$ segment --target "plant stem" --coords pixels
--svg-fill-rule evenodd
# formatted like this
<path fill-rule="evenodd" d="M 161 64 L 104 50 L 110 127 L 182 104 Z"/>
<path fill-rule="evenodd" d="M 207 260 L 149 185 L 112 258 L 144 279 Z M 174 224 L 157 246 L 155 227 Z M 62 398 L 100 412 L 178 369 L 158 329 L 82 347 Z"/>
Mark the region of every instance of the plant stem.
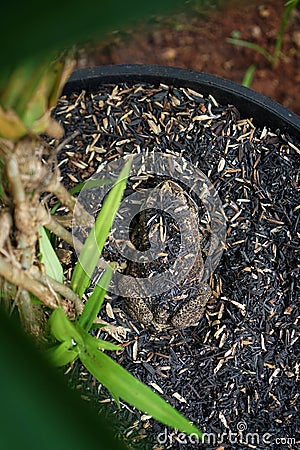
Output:
<path fill-rule="evenodd" d="M 13 201 L 15 206 L 19 206 L 26 202 L 26 198 L 25 193 L 23 187 L 20 176 L 16 155 L 12 153 L 7 157 L 6 162 L 6 169 L 8 180 L 10 184 L 10 189 L 13 197 Z"/>
<path fill-rule="evenodd" d="M 72 247 L 74 247 L 75 246 L 77 250 L 81 250 L 81 249 L 83 245 L 79 240 L 79 239 L 72 235 L 72 233 L 67 230 L 66 229 L 66 228 L 59 223 L 57 221 L 53 216 L 51 216 L 49 222 L 44 224 L 45 228 L 52 232 L 67 243 Z"/>
<path fill-rule="evenodd" d="M 275 48 L 273 54 L 273 62 L 272 64 L 274 68 L 277 65 L 282 47 L 284 34 L 289 20 L 290 15 L 293 10 L 296 6 L 298 4 L 299 0 L 293 0 L 286 3 L 284 12 L 279 32 L 276 39 Z"/>
<path fill-rule="evenodd" d="M 58 299 L 54 292 L 39 282 L 30 277 L 25 271 L 19 268 L 12 264 L 2 257 L 0 255 L 0 276 L 4 277 L 7 281 L 15 285 L 20 287 L 25 290 L 30 292 L 34 295 L 46 306 L 52 309 L 57 308 L 59 304 Z"/>
<path fill-rule="evenodd" d="M 62 183 L 58 182 L 48 186 L 47 190 L 56 196 L 60 201 L 64 205 L 69 209 L 70 213 L 72 213 L 76 219 L 77 223 L 83 226 L 92 226 L 94 222 L 93 218 L 77 200 L 77 199 L 72 196 L 69 192 L 63 185 Z"/>
<path fill-rule="evenodd" d="M 51 286 L 55 291 L 66 299 L 72 301 L 70 302 L 74 303 L 77 314 L 79 315 L 81 314 L 84 307 L 84 306 L 79 296 L 70 288 L 67 285 L 60 283 L 54 279 L 49 276 L 45 276 L 45 278 L 41 277 L 41 281 L 45 280 L 45 282 L 51 285 Z"/>
<path fill-rule="evenodd" d="M 43 323 L 42 316 L 43 318 L 43 313 L 39 305 L 33 305 L 28 290 L 20 290 L 17 294 L 15 300 L 18 307 L 21 322 L 25 331 L 35 336 L 40 338 L 43 334 Z"/>
<path fill-rule="evenodd" d="M 73 247 L 74 245 L 73 238 L 72 234 L 56 221 L 54 217 L 51 216 L 49 222 L 44 224 L 45 228 L 46 228 L 71 246 Z"/>
<path fill-rule="evenodd" d="M 2 305 L 9 315 L 10 314 L 12 309 L 12 301 L 15 297 L 17 288 L 8 282 L 7 281 L 4 277 L 0 277 L 0 297 L 1 307 Z"/>
<path fill-rule="evenodd" d="M 273 55 L 272 55 L 266 50 L 262 47 L 257 44 L 242 40 L 233 38 L 227 38 L 226 41 L 231 44 L 244 47 L 249 48 L 259 53 L 267 59 L 267 61 L 271 64 L 273 64 Z"/>
<path fill-rule="evenodd" d="M 11 215 L 7 210 L 4 210 L 0 212 L 0 249 L 3 249 L 6 241 L 9 236 L 10 231 L 13 223 Z"/>
<path fill-rule="evenodd" d="M 281 23 L 280 29 L 277 36 L 274 50 L 272 54 L 259 45 L 257 44 L 239 39 L 231 38 L 227 38 L 226 41 L 234 45 L 246 47 L 251 49 L 261 54 L 272 66 L 274 68 L 278 63 L 282 47 L 284 34 L 289 20 L 290 15 L 293 10 L 299 2 L 299 0 L 290 0 L 285 3 L 285 8 Z"/>
<path fill-rule="evenodd" d="M 256 68 L 255 64 L 251 64 L 253 65 L 250 65 L 245 74 L 242 83 L 242 85 L 246 87 L 250 87 L 253 79 L 254 73 Z"/>
<path fill-rule="evenodd" d="M 79 296 L 71 289 L 68 286 L 57 281 L 51 277 L 45 274 L 42 274 L 39 269 L 34 265 L 31 270 L 31 274 L 35 280 L 41 283 L 46 286 L 51 286 L 55 292 L 59 294 L 66 299 L 74 303 L 77 314 L 81 314 L 84 306 Z"/>

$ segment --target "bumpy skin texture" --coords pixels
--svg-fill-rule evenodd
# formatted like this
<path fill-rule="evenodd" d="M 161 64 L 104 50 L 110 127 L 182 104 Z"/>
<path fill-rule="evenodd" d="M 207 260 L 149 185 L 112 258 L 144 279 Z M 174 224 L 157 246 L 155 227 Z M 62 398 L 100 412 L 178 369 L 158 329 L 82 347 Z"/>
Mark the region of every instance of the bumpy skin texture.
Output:
<path fill-rule="evenodd" d="M 196 254 L 185 254 L 185 264 L 190 265 L 186 278 L 177 284 L 177 291 L 181 294 L 172 298 L 172 306 L 162 295 L 162 300 L 158 305 L 153 306 L 153 298 L 143 296 L 143 287 L 141 282 L 137 279 L 133 278 L 128 285 L 128 281 L 122 281 L 127 283 L 126 288 L 129 296 L 125 298 L 124 308 L 132 318 L 145 325 L 149 325 L 151 323 L 158 328 L 170 327 L 183 328 L 197 325 L 204 314 L 206 305 L 211 295 L 211 291 L 209 285 L 201 282 L 203 271 L 203 261 L 199 242 L 200 243 L 202 236 L 199 230 L 198 223 L 198 210 L 197 206 L 188 194 L 177 184 L 172 181 L 168 180 L 159 184 L 155 189 L 159 189 L 163 192 L 168 192 L 177 197 L 181 205 L 182 213 L 182 217 L 186 230 L 190 230 L 185 237 L 188 247 L 194 249 L 196 241 Z M 133 277 L 142 278 L 148 278 L 151 274 L 151 269 L 146 265 L 138 265 L 129 261 L 125 273 Z M 142 214 L 139 222 L 134 232 L 140 241 L 147 239 L 146 232 L 146 226 L 147 216 Z M 197 223 L 197 231 L 196 235 L 190 232 Z"/>

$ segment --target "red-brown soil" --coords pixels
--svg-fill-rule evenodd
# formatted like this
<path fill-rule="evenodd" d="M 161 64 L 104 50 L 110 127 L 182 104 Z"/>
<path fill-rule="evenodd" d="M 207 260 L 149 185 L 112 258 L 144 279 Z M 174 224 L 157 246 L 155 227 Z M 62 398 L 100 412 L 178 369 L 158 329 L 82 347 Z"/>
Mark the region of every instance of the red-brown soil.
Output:
<path fill-rule="evenodd" d="M 218 7 L 205 9 L 195 6 L 196 1 L 189 7 L 189 11 L 175 14 L 166 18 L 152 18 L 151 23 L 111 34 L 106 39 L 80 50 L 78 67 L 108 64 L 126 64 L 133 63 L 170 65 L 203 71 L 241 83 L 248 67 L 252 64 L 256 64 L 256 69 L 251 88 L 272 98 L 300 115 L 300 4 L 292 13 L 285 33 L 281 57 L 278 64 L 275 68 L 262 56 L 250 49 L 235 46 L 226 42 L 226 38 L 234 34 L 240 38 L 260 45 L 270 52 L 274 50 L 275 41 L 279 30 L 285 2 L 281 0 L 251 1 L 232 1 L 218 0 Z"/>

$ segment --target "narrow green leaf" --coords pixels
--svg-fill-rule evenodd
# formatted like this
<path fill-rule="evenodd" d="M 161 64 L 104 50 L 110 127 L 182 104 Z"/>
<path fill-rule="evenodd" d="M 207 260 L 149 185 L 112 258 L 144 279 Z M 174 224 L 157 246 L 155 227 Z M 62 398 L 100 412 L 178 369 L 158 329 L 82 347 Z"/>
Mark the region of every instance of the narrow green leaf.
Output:
<path fill-rule="evenodd" d="M 82 189 L 86 190 L 90 189 L 103 185 L 107 185 L 112 184 L 112 180 L 108 179 L 90 179 L 87 181 L 85 181 L 77 184 L 77 185 L 70 189 L 70 192 L 72 195 L 77 193 L 81 192 Z"/>
<path fill-rule="evenodd" d="M 30 297 L 32 304 L 39 305 L 43 305 L 43 304 L 34 294 L 30 293 L 29 292 L 30 296 Z"/>
<path fill-rule="evenodd" d="M 61 206 L 61 202 L 57 202 L 50 210 L 50 214 L 53 214 L 51 215 L 55 214 L 55 213 L 60 206 Z"/>
<path fill-rule="evenodd" d="M 120 350 L 124 349 L 120 346 L 110 342 L 105 341 L 94 336 L 92 336 L 78 324 L 75 325 L 77 329 L 81 335 L 85 346 L 88 347 L 88 346 L 92 347 L 96 350 L 102 349 L 103 350 L 107 350 L 114 351 Z"/>
<path fill-rule="evenodd" d="M 40 227 L 39 232 L 39 249 L 41 257 L 40 258 L 41 262 L 45 265 L 46 272 L 49 276 L 58 281 L 62 283 L 64 279 L 63 270 L 62 266 L 52 246 L 44 227 Z"/>
<path fill-rule="evenodd" d="M 113 269 L 109 265 L 109 268 L 105 271 L 101 277 L 100 281 L 95 287 L 92 293 L 88 299 L 83 310 L 81 315 L 78 320 L 78 322 L 85 330 L 89 331 L 102 306 L 106 292 L 112 277 L 113 273 Z"/>
<path fill-rule="evenodd" d="M 24 110 L 19 111 L 17 107 L 19 102 L 24 96 L 25 102 L 28 101 L 32 92 L 32 84 L 36 89 L 38 81 L 39 81 L 46 69 L 46 64 L 44 59 L 40 60 L 28 60 L 19 65 L 15 70 L 11 72 L 6 85 L 1 94 L 1 104 L 6 108 L 14 108 L 19 113 Z M 47 61 L 51 61 L 49 57 Z"/>
<path fill-rule="evenodd" d="M 289 0 L 285 3 L 285 7 L 290 7 L 295 8 L 299 1 L 300 0 Z"/>
<path fill-rule="evenodd" d="M 75 343 L 83 345 L 83 340 L 81 334 L 77 330 L 74 324 L 69 320 L 64 312 L 61 308 L 57 308 L 57 309 L 53 311 L 49 319 L 48 323 L 51 332 L 55 339 L 61 342 L 67 341 L 72 338 L 75 342 Z"/>
<path fill-rule="evenodd" d="M 104 328 L 106 325 L 103 323 L 93 323 L 90 329 L 93 330 L 99 329 L 100 328 Z"/>
<path fill-rule="evenodd" d="M 277 36 L 273 56 L 273 65 L 275 66 L 278 61 L 281 50 L 282 47 L 284 34 L 288 23 L 290 15 L 295 7 L 296 7 L 299 1 L 300 0 L 290 0 L 285 3 L 285 8 L 281 23 L 280 29 Z"/>
<path fill-rule="evenodd" d="M 256 67 L 253 63 L 252 65 L 250 65 L 245 74 L 242 83 L 242 85 L 246 87 L 250 87 L 253 79 L 254 74 Z"/>
<path fill-rule="evenodd" d="M 118 406 L 119 409 L 121 405 L 120 404 L 120 397 L 113 392 L 111 390 L 110 393 L 112 397 L 115 401 L 117 406 Z"/>
<path fill-rule="evenodd" d="M 43 79 L 48 76 L 53 64 L 46 60 L 41 62 L 41 64 L 34 68 L 30 76 L 27 80 L 26 84 L 24 83 L 23 89 L 18 96 L 16 100 L 16 104 L 12 105 L 14 109 L 22 119 L 23 122 L 29 127 L 33 121 L 41 117 L 46 112 L 47 104 L 47 99 L 43 97 L 44 89 L 41 89 L 43 83 Z M 23 71 L 27 72 L 27 65 L 31 66 L 31 61 L 26 61 L 24 65 L 17 67 L 17 78 L 19 74 L 22 78 Z M 39 97 L 38 108 L 36 104 L 36 97 Z M 20 68 L 24 67 L 20 75 L 19 72 Z"/>
<path fill-rule="evenodd" d="M 131 159 L 124 166 L 114 186 L 113 186 L 106 199 L 86 241 L 82 249 L 71 279 L 71 288 L 81 297 L 86 289 L 90 284 L 91 277 L 98 262 L 109 232 L 113 223 L 115 216 L 123 196 L 131 166 Z"/>
<path fill-rule="evenodd" d="M 84 190 L 90 189 L 101 185 L 107 185 L 112 184 L 112 181 L 108 179 L 95 179 L 97 180 L 90 179 L 92 180 L 85 181 L 77 184 L 72 188 L 69 191 L 70 194 L 73 195 L 80 192 L 84 187 Z M 51 209 L 49 213 L 54 214 L 61 205 L 61 202 L 57 202 Z"/>
<path fill-rule="evenodd" d="M 130 404 L 150 415 L 155 419 L 169 426 L 173 427 L 190 434 L 194 433 L 201 438 L 202 433 L 183 416 L 168 403 L 150 389 L 104 353 L 95 349 L 94 344 L 87 343 L 86 347 L 79 346 L 79 357 L 84 365 L 90 373 L 110 391 L 117 397 L 119 397 Z"/>
<path fill-rule="evenodd" d="M 110 342 L 101 339 L 97 339 L 96 337 L 89 336 L 95 341 L 95 347 L 97 347 L 99 349 L 113 351 L 123 350 L 123 347 L 120 346 Z"/>
<path fill-rule="evenodd" d="M 73 348 L 73 344 L 72 339 L 69 339 L 65 341 L 50 348 L 46 351 L 46 356 L 50 359 L 51 363 L 58 367 L 64 366 L 65 365 L 75 360 L 78 356 L 78 351 L 74 350 Z"/>
<path fill-rule="evenodd" d="M 8 315 L 0 303 L 0 359 L 1 363 L 0 378 L 1 405 L 0 412 L 1 433 L 0 438 L 0 447 L 4 450 L 18 450 L 22 449 L 41 450 L 129 450 L 128 446 L 113 438 L 116 434 L 117 426 L 112 417 L 104 420 L 104 414 L 99 414 L 85 401 L 81 399 L 79 393 L 70 389 L 62 372 L 53 367 L 45 357 L 45 351 L 41 351 L 31 337 L 24 333 L 19 321 Z"/>
<path fill-rule="evenodd" d="M 273 64 L 273 55 L 272 55 L 262 47 L 257 44 L 250 42 L 238 39 L 232 38 L 227 38 L 226 41 L 231 44 L 248 48 L 253 50 L 259 53 L 263 56 L 272 64 Z"/>

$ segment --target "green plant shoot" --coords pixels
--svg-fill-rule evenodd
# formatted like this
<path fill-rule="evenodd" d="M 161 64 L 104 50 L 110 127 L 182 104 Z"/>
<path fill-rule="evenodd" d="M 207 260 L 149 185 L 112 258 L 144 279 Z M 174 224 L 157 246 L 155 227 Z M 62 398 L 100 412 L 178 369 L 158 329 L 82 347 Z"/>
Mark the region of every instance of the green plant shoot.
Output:
<path fill-rule="evenodd" d="M 131 159 L 124 166 L 115 184 L 109 193 L 94 224 L 88 237 L 85 242 L 74 270 L 71 281 L 71 288 L 81 297 L 90 283 L 91 277 L 98 262 L 99 258 L 104 246 L 109 232 L 111 228 L 125 189 L 131 165 Z"/>
<path fill-rule="evenodd" d="M 277 36 L 273 53 L 269 52 L 261 46 L 257 44 L 247 41 L 239 39 L 232 37 L 225 40 L 231 44 L 244 47 L 249 48 L 260 54 L 275 68 L 278 63 L 282 47 L 284 34 L 292 11 L 296 7 L 300 0 L 290 0 L 285 3 L 285 7 L 282 19 L 280 28 Z"/>
<path fill-rule="evenodd" d="M 246 87 L 250 87 L 253 79 L 254 74 L 256 67 L 253 63 L 252 65 L 250 65 L 245 74 L 242 83 L 242 85 Z"/>
<path fill-rule="evenodd" d="M 58 308 L 52 314 L 49 320 L 49 325 L 52 336 L 59 342 L 52 347 L 47 352 L 51 362 L 58 366 L 62 366 L 78 358 L 91 374 L 110 391 L 117 402 L 120 398 L 137 408 L 149 414 L 155 419 L 169 426 L 173 427 L 190 434 L 194 433 L 201 438 L 202 433 L 174 408 L 147 386 L 141 382 L 109 357 L 100 349 L 113 350 L 120 350 L 120 347 L 92 336 L 77 322 L 73 323 L 68 319 L 62 309 Z"/>
<path fill-rule="evenodd" d="M 40 227 L 39 232 L 39 241 L 40 261 L 45 265 L 45 269 L 48 276 L 61 283 L 62 283 L 64 279 L 63 270 L 62 266 L 55 252 L 48 236 L 44 227 Z"/>
<path fill-rule="evenodd" d="M 99 312 L 102 306 L 106 292 L 107 290 L 113 274 L 113 270 L 109 265 L 109 268 L 105 271 L 101 277 L 101 285 L 98 283 L 95 287 L 92 293 L 88 299 L 83 310 L 81 315 L 78 320 L 78 322 L 84 330 L 88 331 L 93 327 L 93 323 Z"/>
<path fill-rule="evenodd" d="M 108 185 L 112 183 L 112 181 L 108 179 L 89 179 L 88 181 L 84 181 L 78 184 L 69 190 L 69 193 L 72 195 L 76 194 L 80 192 L 84 189 L 90 189 L 94 187 L 97 187 L 101 185 Z M 50 210 L 51 214 L 54 214 L 61 205 L 61 202 L 57 202 Z M 0 169 L 1 167 L 1 160 L 0 162 Z"/>

